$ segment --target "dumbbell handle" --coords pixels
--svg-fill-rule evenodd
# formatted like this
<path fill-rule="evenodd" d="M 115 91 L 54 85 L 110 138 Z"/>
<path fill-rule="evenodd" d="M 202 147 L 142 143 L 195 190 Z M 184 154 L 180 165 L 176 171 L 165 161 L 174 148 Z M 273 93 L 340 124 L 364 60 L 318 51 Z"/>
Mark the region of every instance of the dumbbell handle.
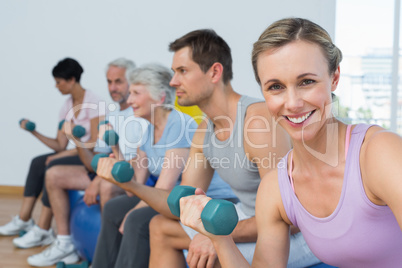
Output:
<path fill-rule="evenodd" d="M 25 125 L 25 129 L 28 131 L 32 131 L 31 132 L 35 130 L 36 126 L 34 122 L 28 120 Z M 21 119 L 19 122 L 20 126 L 22 122 L 23 121 L 27 119 L 25 119 Z"/>
<path fill-rule="evenodd" d="M 101 153 L 99 154 L 95 154 L 91 162 L 91 166 L 94 172 L 96 173 L 98 164 L 100 158 L 107 157 L 109 156 L 106 154 Z"/>
<path fill-rule="evenodd" d="M 79 125 L 78 125 L 74 126 L 74 127 L 72 131 L 73 136 L 78 137 L 76 138 L 80 138 L 83 137 L 86 133 L 86 132 L 85 128 Z M 66 120 L 63 120 L 59 122 L 59 124 L 58 129 L 61 130 L 65 121 Z"/>
<path fill-rule="evenodd" d="M 104 121 L 100 121 L 100 123 L 98 125 L 98 131 L 100 126 L 105 124 L 109 124 L 109 121 L 107 120 L 102 120 Z"/>
<path fill-rule="evenodd" d="M 233 230 L 237 224 L 238 220 L 238 216 L 235 207 L 230 201 L 215 199 L 211 199 L 206 205 L 203 210 L 201 214 L 201 219 L 203 223 L 205 230 L 213 234 L 218 235 L 229 235 Z M 195 188 L 190 186 L 184 186 L 180 185 L 175 187 L 174 187 L 167 199 L 168 205 L 172 213 L 178 217 L 180 217 L 180 199 L 183 197 L 195 194 Z"/>

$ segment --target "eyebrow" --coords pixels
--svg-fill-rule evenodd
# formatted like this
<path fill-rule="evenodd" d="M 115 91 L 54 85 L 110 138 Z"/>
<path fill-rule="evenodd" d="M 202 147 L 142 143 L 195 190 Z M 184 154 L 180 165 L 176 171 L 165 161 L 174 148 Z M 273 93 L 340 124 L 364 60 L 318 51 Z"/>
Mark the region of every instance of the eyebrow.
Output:
<path fill-rule="evenodd" d="M 299 75 L 297 78 L 299 79 L 305 76 L 311 75 L 312 76 L 319 76 L 317 74 L 311 73 L 306 73 Z"/>
<path fill-rule="evenodd" d="M 179 66 L 175 68 L 172 68 L 173 71 L 176 70 L 182 69 L 186 67 L 183 66 Z"/>
<path fill-rule="evenodd" d="M 297 79 L 299 79 L 303 77 L 311 75 L 312 76 L 317 76 L 317 74 L 311 73 L 304 73 L 299 75 L 298 74 Z M 267 81 L 263 84 L 265 85 L 272 82 L 280 82 L 280 80 L 276 79 L 271 79 Z"/>

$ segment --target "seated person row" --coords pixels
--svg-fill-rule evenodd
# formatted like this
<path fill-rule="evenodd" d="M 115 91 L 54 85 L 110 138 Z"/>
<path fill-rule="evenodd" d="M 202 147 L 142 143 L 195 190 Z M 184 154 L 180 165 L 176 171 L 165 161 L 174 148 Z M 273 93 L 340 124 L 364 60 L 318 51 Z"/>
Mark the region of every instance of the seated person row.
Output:
<path fill-rule="evenodd" d="M 43 143 L 56 152 L 39 156 L 33 159 L 31 163 L 25 184 L 23 201 L 20 210 L 19 215 L 15 216 L 12 221 L 0 227 L 0 234 L 5 235 L 16 235 L 23 231 L 34 230 L 40 237 L 39 241 L 32 243 L 25 241 L 27 233 L 24 237 L 14 239 L 13 242 L 17 247 L 26 248 L 34 246 L 51 244 L 55 238 L 51 225 L 53 215 L 50 206 L 47 193 L 44 185 L 46 169 L 62 165 L 76 165 L 83 168 L 83 163 L 78 155 L 79 149 L 77 148 L 67 150 L 68 138 L 65 133 L 65 129 L 71 129 L 70 121 L 85 128 L 86 134 L 80 139 L 84 142 L 93 143 L 96 141 L 98 133 L 97 128 L 99 121 L 103 119 L 104 114 L 101 110 L 88 108 L 93 105 L 98 105 L 101 99 L 92 92 L 83 88 L 80 83 L 81 76 L 83 72 L 83 68 L 76 60 L 69 58 L 65 58 L 57 63 L 53 69 L 52 74 L 56 82 L 56 86 L 63 95 L 70 95 L 61 108 L 59 115 L 59 121 L 66 120 L 62 128 L 58 128 L 56 138 L 52 139 L 41 134 L 36 130 L 30 132 Z M 42 201 L 44 205 L 41 211 L 40 218 L 36 226 L 32 218 L 32 214 L 36 201 L 43 189 L 43 194 Z M 21 127 L 25 129 L 26 120 L 21 121 Z M 73 108 L 78 106 L 82 108 L 78 109 Z"/>
<path fill-rule="evenodd" d="M 169 84 L 176 89 L 179 104 L 183 106 L 198 105 L 208 118 L 199 125 L 191 143 L 190 154 L 186 168 L 183 172 L 181 184 L 197 187 L 207 190 L 215 171 L 227 182 L 240 201 L 236 206 L 240 219 L 232 235 L 242 253 L 251 261 L 257 237 L 256 221 L 254 215 L 256 194 L 261 178 L 275 168 L 274 162 L 284 156 L 290 148 L 290 142 L 282 129 L 274 125 L 263 101 L 240 95 L 234 91 L 231 85 L 232 73 L 232 61 L 230 49 L 226 42 L 212 30 L 199 30 L 191 32 L 171 43 L 169 49 L 174 52 L 172 68 L 175 73 Z M 147 187 L 134 180 L 124 183 L 117 183 L 110 175 L 110 163 L 101 160 L 100 166 L 103 171 L 98 171 L 98 175 L 116 184 L 125 190 L 136 195 L 161 215 L 154 216 L 150 225 L 151 256 L 149 267 L 187 267 L 181 249 L 190 249 L 187 259 L 191 267 L 200 267 L 218 265 L 217 259 L 210 240 L 205 235 L 192 233 L 189 228 L 183 229 L 176 216 L 172 215 L 166 203 L 170 190 Z M 298 234 L 291 237 L 292 251 L 289 260 L 289 267 L 307 266 L 319 262 L 307 247 L 302 236 Z M 94 267 L 111 267 L 107 261 L 109 257 L 107 248 L 101 251 L 96 250 Z M 139 247 L 143 247 L 147 229 L 140 231 L 143 237 L 140 244 L 130 249 L 133 255 Z M 202 247 L 209 249 L 201 256 L 197 250 Z M 103 256 L 103 261 L 96 262 L 97 256 Z M 132 243 L 138 242 L 131 236 Z M 272 164 L 268 165 L 266 160 L 271 160 Z M 148 265 L 136 267 L 148 267 Z"/>
<path fill-rule="evenodd" d="M 50 167 L 46 172 L 46 188 L 49 195 L 50 202 L 55 218 L 57 229 L 57 240 L 52 246 L 46 249 L 41 253 L 32 256 L 28 258 L 28 264 L 35 266 L 47 266 L 52 265 L 60 261 L 67 263 L 73 263 L 78 261 L 79 257 L 72 242 L 69 225 L 70 204 L 67 190 L 85 190 L 84 200 L 87 205 L 91 205 L 97 203 L 97 196 L 100 196 L 101 209 L 106 201 L 122 192 L 115 189 L 116 187 L 106 187 L 100 188 L 100 184 L 101 180 L 92 169 L 91 162 L 94 155 L 91 149 L 94 144 L 83 143 L 77 138 L 71 137 L 70 132 L 66 130 L 72 141 L 76 143 L 77 149 L 81 160 L 85 166 L 69 165 Z M 120 136 L 118 146 L 108 147 L 103 141 L 99 140 L 95 150 L 99 152 L 108 153 L 112 151 L 121 159 L 129 160 L 136 156 L 137 151 L 137 147 L 148 125 L 146 120 L 134 117 L 132 109 L 127 102 L 128 96 L 128 84 L 125 76 L 126 70 L 134 69 L 135 65 L 132 61 L 123 58 L 119 58 L 109 63 L 107 67 L 106 74 L 110 96 L 115 102 L 119 104 L 119 109 L 113 111 L 107 115 L 107 119 L 111 125 L 115 127 L 116 131 Z M 23 237 L 19 239 L 26 245 L 38 245 L 45 238 L 35 227 Z"/>
<path fill-rule="evenodd" d="M 402 165 L 402 137 L 377 126 L 363 124 L 347 125 L 337 119 L 332 113 L 332 93 L 336 90 L 340 77 L 341 52 L 333 43 L 329 35 L 322 27 L 308 20 L 299 18 L 281 19 L 269 26 L 254 45 L 252 60 L 256 79 L 260 85 L 269 111 L 290 136 L 293 143 L 293 149 L 281 161 L 276 170 L 266 175 L 259 188 L 256 204 L 256 215 L 258 230 L 258 239 L 252 267 L 286 267 L 289 253 L 289 228 L 293 225 L 299 227 L 312 251 L 323 262 L 338 267 L 400 267 L 402 262 L 402 187 L 401 183 Z M 216 236 L 206 232 L 201 222 L 199 213 L 210 199 L 199 188 L 194 196 L 182 198 L 181 209 L 182 222 L 210 238 L 218 254 L 222 267 L 250 267 L 247 259 L 237 249 L 231 236 Z"/>
<path fill-rule="evenodd" d="M 138 154 L 132 163 L 135 172 L 133 180 L 147 188 L 153 187 L 169 191 L 179 182 L 188 157 L 191 141 L 197 125 L 191 117 L 176 110 L 174 106 L 175 96 L 175 89 L 169 85 L 173 73 L 167 68 L 157 65 L 146 65 L 127 73 L 130 85 L 130 95 L 128 101 L 134 111 L 135 115 L 146 119 L 150 122 L 148 133 L 138 150 Z M 148 267 L 149 250 L 148 227 L 150 219 L 158 213 L 137 196 L 130 194 L 117 197 L 106 203 L 102 216 L 101 230 L 93 261 L 93 267 Z M 215 176 L 214 183 L 208 194 L 215 197 L 236 198 L 229 188 L 219 177 Z M 98 174 L 110 174 L 110 170 L 116 160 L 103 158 L 98 161 Z M 155 185 L 146 182 L 149 175 L 158 178 Z M 106 180 L 101 184 L 112 184 Z"/>

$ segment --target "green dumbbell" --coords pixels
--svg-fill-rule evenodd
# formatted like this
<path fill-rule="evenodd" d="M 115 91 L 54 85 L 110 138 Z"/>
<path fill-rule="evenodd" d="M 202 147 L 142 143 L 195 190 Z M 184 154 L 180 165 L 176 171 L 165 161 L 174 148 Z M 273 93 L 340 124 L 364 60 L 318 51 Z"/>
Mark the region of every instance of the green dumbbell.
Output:
<path fill-rule="evenodd" d="M 36 124 L 34 122 L 30 121 L 28 121 L 27 123 L 26 121 L 25 128 L 28 131 L 34 131 L 36 127 Z M 27 119 L 25 119 L 21 119 L 19 122 L 20 126 L 22 122 L 23 121 Z"/>
<path fill-rule="evenodd" d="M 86 132 L 85 128 L 79 125 L 76 125 L 73 129 L 72 133 L 74 137 L 80 138 L 83 137 L 86 133 Z"/>
<path fill-rule="evenodd" d="M 79 125 L 77 125 L 73 128 L 72 132 L 73 136 L 79 138 L 83 137 L 86 133 L 86 132 L 85 128 Z M 63 120 L 59 122 L 59 124 L 58 129 L 61 130 L 65 121 L 66 120 Z"/>
<path fill-rule="evenodd" d="M 113 130 L 109 130 L 105 131 L 105 132 L 103 136 L 103 140 L 107 143 L 106 144 L 110 146 L 114 146 L 118 144 L 119 138 L 118 134 Z"/>
<path fill-rule="evenodd" d="M 66 264 L 63 262 L 58 262 L 56 266 L 56 268 L 88 268 L 89 266 L 89 262 L 87 261 L 83 261 L 82 263 L 78 264 Z"/>
<path fill-rule="evenodd" d="M 233 203 L 227 200 L 211 199 L 206 205 L 203 210 L 201 214 L 201 219 L 204 226 L 205 230 L 213 234 L 218 235 L 229 235 L 233 231 L 237 224 L 238 220 L 238 216 L 235 208 Z M 175 216 L 180 217 L 180 199 L 183 197 L 195 194 L 195 188 L 190 186 L 184 186 L 180 185 L 173 188 L 167 200 L 168 205 L 171 211 Z"/>
<path fill-rule="evenodd" d="M 130 164 L 130 163 L 123 161 L 119 161 L 121 162 L 116 162 L 113 166 L 111 173 L 114 179 L 119 182 L 122 183 L 123 183 L 127 182 L 131 180 L 134 174 L 134 172 L 133 168 Z"/>
<path fill-rule="evenodd" d="M 66 120 L 63 120 L 59 122 L 58 129 L 61 130 L 65 121 Z"/>
<path fill-rule="evenodd" d="M 102 120 L 104 121 L 100 121 L 100 123 L 98 125 L 98 131 L 100 126 L 105 124 L 109 124 L 109 121 L 107 120 Z"/>
<path fill-rule="evenodd" d="M 104 132 L 103 139 L 107 145 L 112 146 L 116 146 L 114 145 L 118 144 L 119 138 L 118 134 L 113 130 L 108 130 Z M 99 127 L 104 124 L 109 124 L 109 121 L 107 120 L 103 120 L 105 121 L 101 121 L 98 125 L 98 129 L 99 131 Z"/>
<path fill-rule="evenodd" d="M 95 154 L 91 162 L 91 166 L 94 172 L 98 171 L 97 170 L 98 163 L 99 159 L 104 157 L 108 157 L 108 154 L 100 153 L 99 154 Z"/>

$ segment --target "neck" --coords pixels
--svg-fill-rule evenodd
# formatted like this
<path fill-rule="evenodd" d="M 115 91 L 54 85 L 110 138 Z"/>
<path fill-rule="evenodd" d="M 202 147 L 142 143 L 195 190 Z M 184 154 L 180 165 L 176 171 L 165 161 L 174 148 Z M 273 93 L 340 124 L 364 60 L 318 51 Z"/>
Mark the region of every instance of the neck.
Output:
<path fill-rule="evenodd" d="M 156 107 L 153 112 L 153 115 L 148 118 L 144 118 L 147 119 L 153 126 L 154 124 L 154 128 L 157 129 L 164 128 L 169 114 L 170 114 L 171 110 L 167 110 L 161 107 Z"/>
<path fill-rule="evenodd" d="M 293 155 L 299 165 L 310 166 L 319 166 L 326 165 L 334 167 L 338 166 L 340 162 L 344 160 L 345 144 L 345 136 L 346 126 L 337 120 L 334 122 L 325 124 L 316 136 L 313 141 L 294 141 L 293 146 Z"/>
<path fill-rule="evenodd" d="M 120 111 L 122 111 L 126 109 L 130 106 L 126 101 L 119 103 L 120 109 Z"/>
<path fill-rule="evenodd" d="M 75 83 L 73 87 L 73 89 L 71 95 L 74 103 L 75 102 L 81 102 L 83 100 L 85 93 L 85 89 L 83 89 L 81 85 L 79 83 Z"/>
<path fill-rule="evenodd" d="M 236 118 L 237 114 L 237 105 L 241 95 L 235 92 L 232 87 L 230 83 L 229 83 L 221 88 L 216 88 L 213 92 L 212 96 L 202 103 L 198 104 L 199 108 L 206 114 L 208 118 L 212 121 L 216 128 L 226 128 L 232 126 Z"/>

